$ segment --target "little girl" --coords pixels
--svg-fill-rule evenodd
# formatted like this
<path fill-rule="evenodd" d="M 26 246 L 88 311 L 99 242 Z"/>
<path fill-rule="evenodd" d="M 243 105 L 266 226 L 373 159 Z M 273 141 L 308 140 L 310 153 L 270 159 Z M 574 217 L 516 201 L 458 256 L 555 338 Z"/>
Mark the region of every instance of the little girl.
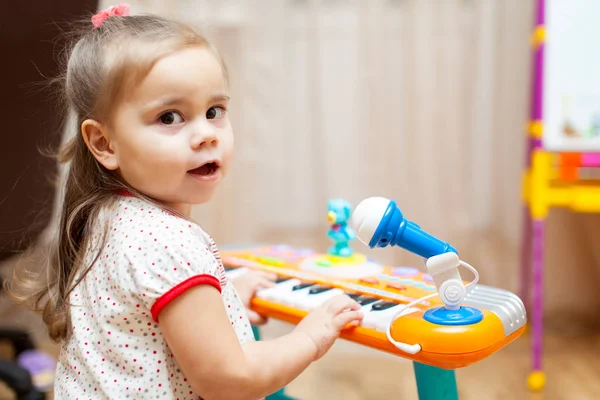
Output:
<path fill-rule="evenodd" d="M 227 112 L 229 97 L 225 67 L 215 48 L 189 26 L 155 16 L 128 16 L 128 5 L 119 5 L 96 14 L 69 54 L 64 81 L 65 97 L 74 122 L 72 136 L 60 153 L 68 169 L 59 233 L 50 261 L 49 284 L 34 296 L 34 305 L 42 312 L 52 338 L 62 343 L 55 386 L 55 399 L 259 399 L 282 388 L 327 351 L 347 324 L 361 321 L 360 305 L 347 296 L 335 297 L 308 315 L 290 334 L 271 341 L 254 342 L 250 324 L 262 320 L 254 313 L 250 322 L 247 307 L 256 289 L 273 285 L 273 276 L 249 272 L 237 282 L 228 281 L 215 243 L 200 227 L 189 219 L 191 206 L 209 201 L 230 168 L 234 139 Z"/>

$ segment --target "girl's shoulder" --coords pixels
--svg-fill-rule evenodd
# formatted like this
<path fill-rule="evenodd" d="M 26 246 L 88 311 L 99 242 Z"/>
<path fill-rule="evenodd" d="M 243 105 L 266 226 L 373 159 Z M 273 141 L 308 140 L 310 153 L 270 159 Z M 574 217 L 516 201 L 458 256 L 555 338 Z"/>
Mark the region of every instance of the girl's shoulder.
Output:
<path fill-rule="evenodd" d="M 127 197 L 117 201 L 110 210 L 109 236 L 98 260 L 99 264 L 98 273 L 105 273 L 127 290 L 128 295 L 135 299 L 136 304 L 143 304 L 150 309 L 155 320 L 163 306 L 186 287 L 201 284 L 209 284 L 221 291 L 227 282 L 218 251 L 211 238 L 196 224 L 157 206 L 141 199 Z"/>

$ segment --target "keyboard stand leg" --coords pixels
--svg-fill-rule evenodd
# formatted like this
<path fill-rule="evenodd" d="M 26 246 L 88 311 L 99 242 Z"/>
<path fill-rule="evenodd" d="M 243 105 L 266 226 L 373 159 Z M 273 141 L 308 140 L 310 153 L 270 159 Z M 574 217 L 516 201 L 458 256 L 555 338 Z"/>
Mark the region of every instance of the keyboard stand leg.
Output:
<path fill-rule="evenodd" d="M 424 364 L 413 362 L 418 393 L 419 400 L 459 400 L 455 375 L 455 370 L 446 370 Z"/>
<path fill-rule="evenodd" d="M 266 397 L 266 400 L 295 400 L 295 399 L 286 395 L 285 392 L 284 388 L 283 388 L 278 391 Z M 254 326 L 252 328 L 256 341 L 260 340 L 260 332 L 258 328 Z"/>

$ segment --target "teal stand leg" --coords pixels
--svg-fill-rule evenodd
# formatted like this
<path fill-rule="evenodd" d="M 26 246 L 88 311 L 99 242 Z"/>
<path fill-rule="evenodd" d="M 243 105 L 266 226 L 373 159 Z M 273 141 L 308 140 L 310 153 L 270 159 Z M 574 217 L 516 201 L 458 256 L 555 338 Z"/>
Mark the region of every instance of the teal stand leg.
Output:
<path fill-rule="evenodd" d="M 283 388 L 278 391 L 266 397 L 266 400 L 295 400 L 295 399 L 286 395 Z M 260 340 L 260 332 L 258 328 L 253 326 L 252 329 L 256 340 Z"/>
<path fill-rule="evenodd" d="M 424 364 L 413 362 L 414 369 L 417 386 L 419 400 L 459 400 L 454 370 L 446 370 Z"/>

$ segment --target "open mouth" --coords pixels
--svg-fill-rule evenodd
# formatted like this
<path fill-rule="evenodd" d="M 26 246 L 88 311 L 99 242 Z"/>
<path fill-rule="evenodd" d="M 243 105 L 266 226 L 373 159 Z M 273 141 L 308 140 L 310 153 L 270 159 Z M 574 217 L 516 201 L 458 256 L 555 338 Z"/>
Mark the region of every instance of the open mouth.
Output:
<path fill-rule="evenodd" d="M 220 168 L 220 166 L 218 162 L 208 162 L 194 169 L 188 171 L 188 173 L 195 175 L 202 176 L 206 177 L 214 175 Z"/>

